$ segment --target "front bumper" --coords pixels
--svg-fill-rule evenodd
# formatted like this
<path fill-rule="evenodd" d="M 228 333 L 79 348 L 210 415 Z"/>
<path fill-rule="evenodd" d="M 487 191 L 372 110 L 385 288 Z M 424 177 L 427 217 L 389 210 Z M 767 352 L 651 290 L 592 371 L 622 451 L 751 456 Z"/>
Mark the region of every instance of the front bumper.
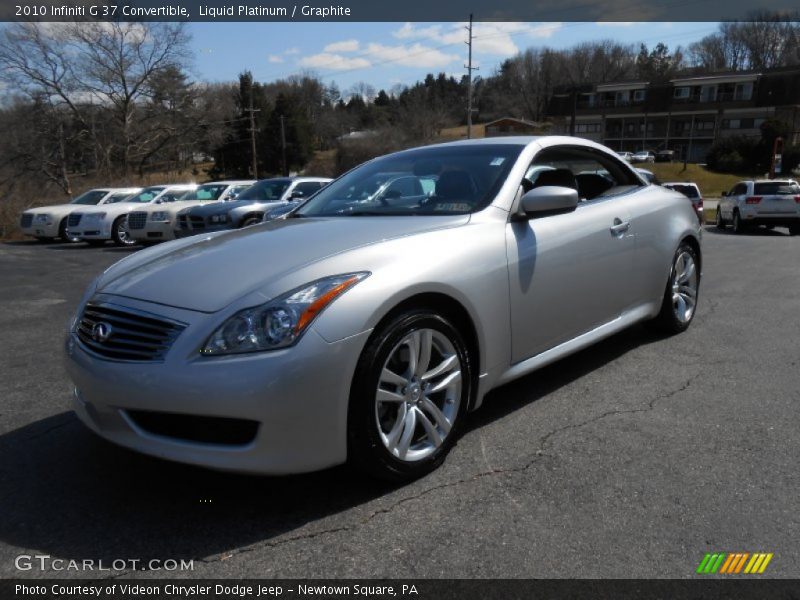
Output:
<path fill-rule="evenodd" d="M 175 233 L 172 222 L 155 221 L 155 222 L 147 220 L 143 228 L 139 229 L 129 229 L 130 235 L 139 242 L 164 241 L 176 239 Z"/>
<path fill-rule="evenodd" d="M 72 227 L 67 226 L 67 230 L 70 235 L 78 237 L 82 239 L 99 240 L 110 240 L 112 237 L 112 224 L 106 220 L 94 221 L 87 221 L 85 216 L 78 226 Z"/>
<path fill-rule="evenodd" d="M 773 215 L 755 214 L 742 214 L 742 219 L 745 224 L 752 225 L 763 225 L 782 226 L 787 227 L 800 225 L 800 215 L 777 214 Z"/>
<path fill-rule="evenodd" d="M 23 234 L 28 236 L 48 238 L 59 237 L 59 222 L 55 220 L 45 223 L 37 223 L 35 221 L 28 227 L 22 227 L 20 228 Z"/>
<path fill-rule="evenodd" d="M 161 363 L 120 362 L 103 359 L 87 351 L 73 333 L 66 340 L 67 369 L 75 385 L 74 408 L 81 420 L 99 435 L 122 446 L 161 458 L 224 470 L 265 474 L 286 474 L 312 471 L 343 463 L 346 459 L 347 410 L 351 379 L 369 331 L 332 343 L 325 341 L 312 327 L 294 347 L 276 351 L 219 357 L 201 357 L 197 350 L 222 317 L 126 300 L 126 304 L 189 323 Z M 257 423 L 256 435 L 245 444 L 208 443 L 157 432 L 139 425 L 132 411 L 243 420 Z"/>

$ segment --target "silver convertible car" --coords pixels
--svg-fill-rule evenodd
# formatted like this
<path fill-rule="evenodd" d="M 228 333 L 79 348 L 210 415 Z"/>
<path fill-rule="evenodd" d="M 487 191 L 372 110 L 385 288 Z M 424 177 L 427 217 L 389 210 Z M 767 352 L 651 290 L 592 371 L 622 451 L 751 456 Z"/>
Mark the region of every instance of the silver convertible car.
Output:
<path fill-rule="evenodd" d="M 418 477 L 441 465 L 469 411 L 479 408 L 486 392 L 641 321 L 648 321 L 669 334 L 685 331 L 695 315 L 701 269 L 701 227 L 689 201 L 679 193 L 646 183 L 634 169 L 602 145 L 570 137 L 505 138 L 450 143 L 408 150 L 372 160 L 340 177 L 289 214 L 253 227 L 178 240 L 131 255 L 107 269 L 86 291 L 66 339 L 67 366 L 75 385 L 74 406 L 80 418 L 101 437 L 149 455 L 220 469 L 269 474 L 308 472 L 349 461 L 375 475 L 396 481 Z M 357 191 L 378 173 L 404 174 L 424 182 L 375 198 Z"/>

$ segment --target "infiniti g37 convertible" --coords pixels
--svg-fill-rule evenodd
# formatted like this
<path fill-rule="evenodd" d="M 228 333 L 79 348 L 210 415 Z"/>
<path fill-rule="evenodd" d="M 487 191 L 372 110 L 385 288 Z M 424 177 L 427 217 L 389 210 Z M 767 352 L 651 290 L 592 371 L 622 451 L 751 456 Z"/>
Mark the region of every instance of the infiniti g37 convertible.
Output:
<path fill-rule="evenodd" d="M 700 225 L 690 202 L 677 192 L 649 184 L 625 162 L 601 145 L 570 137 L 506 138 L 449 143 L 409 150 L 372 160 L 340 177 L 285 217 L 248 228 L 183 239 L 131 255 L 108 269 L 85 292 L 67 338 L 68 369 L 75 384 L 74 408 L 89 428 L 113 442 L 155 456 L 220 469 L 273 474 L 306 472 L 350 461 L 373 474 L 398 481 L 418 477 L 442 464 L 468 412 L 479 407 L 487 391 L 639 322 L 648 321 L 667 333 L 684 332 L 695 316 L 701 272 Z M 407 180 L 388 194 L 364 194 L 365 183 L 384 173 Z"/>

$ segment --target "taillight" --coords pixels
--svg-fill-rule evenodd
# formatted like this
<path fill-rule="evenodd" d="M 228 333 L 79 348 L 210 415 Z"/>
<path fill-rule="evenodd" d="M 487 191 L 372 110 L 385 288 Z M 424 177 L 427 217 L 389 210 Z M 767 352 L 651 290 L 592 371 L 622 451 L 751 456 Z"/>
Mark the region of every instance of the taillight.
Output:
<path fill-rule="evenodd" d="M 796 203 L 800 204 L 800 196 L 795 196 L 794 199 Z"/>
<path fill-rule="evenodd" d="M 746 198 L 745 203 L 749 205 L 758 204 L 762 201 L 762 197 L 758 196 L 751 196 Z"/>

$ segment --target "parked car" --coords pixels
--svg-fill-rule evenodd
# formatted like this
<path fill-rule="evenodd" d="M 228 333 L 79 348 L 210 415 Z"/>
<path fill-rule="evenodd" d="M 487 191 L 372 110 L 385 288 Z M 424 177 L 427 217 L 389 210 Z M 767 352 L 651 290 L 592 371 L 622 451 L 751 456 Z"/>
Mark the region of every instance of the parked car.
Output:
<path fill-rule="evenodd" d="M 240 194 L 258 182 L 255 180 L 232 180 L 211 182 L 199 186 L 195 192 L 187 194 L 180 200 L 191 203 L 180 208 L 174 218 L 173 236 L 178 238 L 194 235 L 194 227 L 205 223 L 204 219 L 195 220 L 189 213 L 193 208 L 220 203 L 228 203 L 234 201 Z"/>
<path fill-rule="evenodd" d="M 126 197 L 142 188 L 96 188 L 83 193 L 67 204 L 51 205 L 29 209 L 23 212 L 20 219 L 20 228 L 23 234 L 34 237 L 41 241 L 50 241 L 57 238 L 67 242 L 76 242 L 80 240 L 74 236 L 67 235 L 67 222 L 70 214 L 84 206 L 102 205 L 118 201 L 122 197 Z"/>
<path fill-rule="evenodd" d="M 694 209 L 701 223 L 703 222 L 703 199 L 698 185 L 692 182 L 668 182 L 662 184 L 663 187 L 677 191 L 681 193 L 691 200 Z"/>
<path fill-rule="evenodd" d="M 146 244 L 175 239 L 174 230 L 177 213 L 182 209 L 194 205 L 200 201 L 183 201 L 183 197 L 194 193 L 198 187 L 196 183 L 190 184 L 176 184 L 165 187 L 153 201 L 129 213 L 127 220 L 128 234 L 135 243 Z"/>
<path fill-rule="evenodd" d="M 643 176 L 648 182 L 652 184 L 659 185 L 660 183 L 657 177 L 653 172 L 646 169 L 640 168 L 635 168 L 636 172 Z"/>
<path fill-rule="evenodd" d="M 128 215 L 141 206 L 148 205 L 161 204 L 163 195 L 168 189 L 181 187 L 188 188 L 188 184 L 164 184 L 139 189 L 136 193 L 127 195 L 114 202 L 108 202 L 104 205 L 99 207 L 90 207 L 73 212 L 69 217 L 67 227 L 68 233 L 91 245 L 102 245 L 111 240 L 118 246 L 131 246 L 137 242 L 130 234 L 128 226 Z"/>
<path fill-rule="evenodd" d="M 261 180 L 240 194 L 235 201 L 227 204 L 227 228 L 236 228 L 262 222 L 265 212 L 276 207 L 280 204 L 287 204 L 291 207 L 310 197 L 333 180 L 329 178 L 310 177 L 295 177 L 291 178 L 277 178 Z"/>
<path fill-rule="evenodd" d="M 81 420 L 96 433 L 116 443 L 158 457 L 227 470 L 275 474 L 311 471 L 350 461 L 377 476 L 400 481 L 421 476 L 440 465 L 457 438 L 467 412 L 479 407 L 488 391 L 643 320 L 673 334 L 687 330 L 695 314 L 701 271 L 700 226 L 688 202 L 673 191 L 650 185 L 610 150 L 584 139 L 554 136 L 535 138 L 485 138 L 417 148 L 374 159 L 345 174 L 283 218 L 252 227 L 198 236 L 143 250 L 110 267 L 90 285 L 79 305 L 66 341 L 67 367 L 75 386 L 74 407 Z M 435 182 L 434 189 L 412 205 L 352 198 L 350 193 L 379 173 L 398 173 Z M 608 171 L 614 186 L 602 192 L 579 191 L 575 170 Z M 532 165 L 546 165 L 533 182 L 524 177 Z"/>
<path fill-rule="evenodd" d="M 735 233 L 743 233 L 747 228 L 760 225 L 788 227 L 791 235 L 800 235 L 800 186 L 796 181 L 788 179 L 779 180 L 739 181 L 729 192 L 724 192 L 717 207 L 716 227 L 723 230 L 729 223 Z"/>
<path fill-rule="evenodd" d="M 651 163 L 655 162 L 655 154 L 651 151 L 642 150 L 633 154 L 631 162 L 636 163 Z"/>
<path fill-rule="evenodd" d="M 632 162 L 633 158 L 633 152 L 623 151 L 621 152 L 617 152 L 617 155 L 624 160 L 629 161 L 627 162 Z"/>
<path fill-rule="evenodd" d="M 656 153 L 655 158 L 655 162 L 673 162 L 675 155 L 675 151 L 671 150 L 661 150 Z"/>

